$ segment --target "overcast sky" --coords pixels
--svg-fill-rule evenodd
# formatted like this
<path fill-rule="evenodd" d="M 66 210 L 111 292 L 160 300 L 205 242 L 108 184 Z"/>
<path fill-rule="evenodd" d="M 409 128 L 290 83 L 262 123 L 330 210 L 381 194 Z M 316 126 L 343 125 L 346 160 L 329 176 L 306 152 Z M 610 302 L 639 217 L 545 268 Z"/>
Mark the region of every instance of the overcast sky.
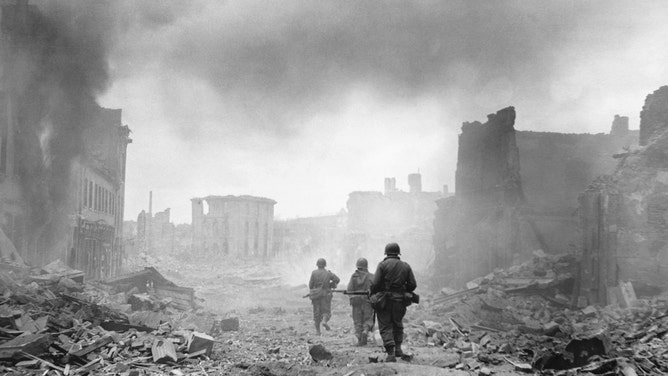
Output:
<path fill-rule="evenodd" d="M 249 194 L 273 198 L 277 218 L 302 217 L 335 213 L 345 207 L 349 191 L 383 189 L 383 177 L 396 177 L 399 189 L 407 190 L 407 174 L 421 171 L 424 190 L 438 191 L 447 183 L 453 190 L 458 136 L 463 121 L 485 120 L 487 115 L 512 104 L 517 110 L 516 129 L 580 133 L 608 132 L 615 113 L 630 116 L 631 127 L 636 129 L 645 95 L 668 83 L 668 23 L 664 22 L 668 5 L 663 1 L 363 1 L 127 1 L 117 2 L 118 34 L 110 47 L 110 88 L 99 98 L 102 106 L 123 109 L 123 120 L 132 130 L 133 143 L 128 147 L 126 187 L 126 219 L 133 219 L 148 206 L 148 191 L 153 190 L 155 212 L 170 207 L 175 223 L 190 223 L 190 199 L 197 196 Z"/>

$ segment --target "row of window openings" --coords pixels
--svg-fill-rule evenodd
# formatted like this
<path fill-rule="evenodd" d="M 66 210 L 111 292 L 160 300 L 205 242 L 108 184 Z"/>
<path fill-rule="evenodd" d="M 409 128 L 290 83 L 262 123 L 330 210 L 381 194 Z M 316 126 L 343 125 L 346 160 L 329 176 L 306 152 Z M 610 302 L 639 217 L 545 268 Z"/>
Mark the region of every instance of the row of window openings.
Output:
<path fill-rule="evenodd" d="M 117 201 L 115 195 L 111 192 L 103 187 L 87 179 L 84 179 L 83 188 L 83 207 L 88 208 L 92 210 L 114 215 L 116 214 L 116 203 Z"/>

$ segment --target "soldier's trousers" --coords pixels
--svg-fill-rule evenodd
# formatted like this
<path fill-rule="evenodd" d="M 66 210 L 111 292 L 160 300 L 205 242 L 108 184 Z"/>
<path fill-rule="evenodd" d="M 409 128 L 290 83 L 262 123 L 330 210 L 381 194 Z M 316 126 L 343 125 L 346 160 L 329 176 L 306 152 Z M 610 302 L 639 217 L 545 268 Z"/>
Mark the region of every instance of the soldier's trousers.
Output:
<path fill-rule="evenodd" d="M 406 307 L 402 301 L 397 301 L 387 298 L 384 309 L 376 311 L 380 334 L 383 341 L 383 345 L 387 348 L 389 346 L 394 346 L 398 343 L 401 344 L 403 340 L 403 318 L 406 312 Z"/>
<path fill-rule="evenodd" d="M 369 302 L 359 302 L 361 303 L 352 305 L 352 313 L 355 332 L 359 336 L 361 333 L 370 331 L 374 325 L 373 310 Z"/>
<path fill-rule="evenodd" d="M 326 322 L 331 316 L 331 306 L 332 294 L 324 297 L 312 300 L 314 322 L 319 323 L 323 320 L 323 316 L 327 318 Z"/>

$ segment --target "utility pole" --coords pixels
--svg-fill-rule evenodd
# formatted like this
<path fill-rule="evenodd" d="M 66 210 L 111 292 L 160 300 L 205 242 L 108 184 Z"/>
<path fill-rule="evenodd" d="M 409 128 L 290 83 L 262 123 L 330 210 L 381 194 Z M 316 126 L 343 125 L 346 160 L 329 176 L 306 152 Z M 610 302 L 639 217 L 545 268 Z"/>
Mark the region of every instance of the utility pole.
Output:
<path fill-rule="evenodd" d="M 145 237 L 146 249 L 147 253 L 152 254 L 152 223 L 153 219 L 152 210 L 152 190 L 149 193 L 149 209 L 147 217 L 145 223 L 146 228 L 145 229 Z"/>

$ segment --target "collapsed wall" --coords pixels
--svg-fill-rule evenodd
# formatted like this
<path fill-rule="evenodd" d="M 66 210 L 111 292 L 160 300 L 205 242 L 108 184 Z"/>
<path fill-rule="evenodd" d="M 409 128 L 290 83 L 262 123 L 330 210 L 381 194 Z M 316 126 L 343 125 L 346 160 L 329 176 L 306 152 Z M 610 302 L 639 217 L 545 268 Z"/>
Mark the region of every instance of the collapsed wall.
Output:
<path fill-rule="evenodd" d="M 616 297 L 615 290 L 620 281 L 631 281 L 639 293 L 668 285 L 668 87 L 664 86 L 648 96 L 640 116 L 640 148 L 618 155 L 620 162 L 615 172 L 610 176 L 597 179 L 580 197 L 580 217 L 582 232 L 582 245 L 583 257 L 579 289 L 581 297 L 591 303 L 613 303 Z"/>
<path fill-rule="evenodd" d="M 522 185 L 527 204 L 523 210 L 523 216 L 539 236 L 541 241 L 541 248 L 548 253 L 559 253 L 579 248 L 578 221 L 577 211 L 578 207 L 578 197 L 597 176 L 614 172 L 617 162 L 612 156 L 637 143 L 638 130 L 628 130 L 628 117 L 616 115 L 609 134 L 569 134 L 550 132 L 516 131 L 516 138 L 520 156 Z"/>
<path fill-rule="evenodd" d="M 458 284 L 490 272 L 497 267 L 509 266 L 522 250 L 521 221 L 520 209 L 524 202 L 520 173 L 519 152 L 516 143 L 514 124 L 515 120 L 515 111 L 513 107 L 508 107 L 488 116 L 487 122 L 463 123 L 459 142 L 455 197 L 439 200 L 434 223 L 435 231 L 434 240 L 437 256 L 436 263 L 441 269 L 438 273 L 442 278 L 443 283 Z"/>
<path fill-rule="evenodd" d="M 439 200 L 434 223 L 434 246 L 437 257 L 435 273 L 439 284 L 459 285 L 473 278 L 487 274 L 495 268 L 507 266 L 511 263 L 520 262 L 537 250 L 555 254 L 574 251 L 580 248 L 578 209 L 578 196 L 598 174 L 614 172 L 617 163 L 612 156 L 636 143 L 638 132 L 628 130 L 628 117 L 616 115 L 609 134 L 567 134 L 551 132 L 518 131 L 514 129 L 515 111 L 510 107 L 491 115 L 485 125 L 478 122 L 464 123 L 459 142 L 455 197 Z"/>

